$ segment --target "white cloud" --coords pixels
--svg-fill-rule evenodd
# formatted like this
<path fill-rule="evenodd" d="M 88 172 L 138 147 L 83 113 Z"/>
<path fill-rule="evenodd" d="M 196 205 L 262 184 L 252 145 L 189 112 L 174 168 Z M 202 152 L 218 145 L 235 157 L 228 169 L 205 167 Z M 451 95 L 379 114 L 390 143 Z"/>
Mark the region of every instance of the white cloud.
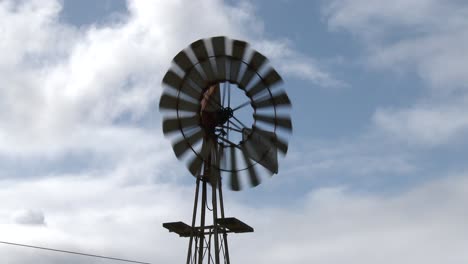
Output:
<path fill-rule="evenodd" d="M 229 236 L 231 257 L 233 261 L 245 263 L 308 263 L 312 262 L 329 263 L 341 263 L 345 260 L 350 263 L 441 263 L 449 257 L 451 264 L 464 263 L 467 257 L 466 252 L 468 228 L 464 220 L 468 217 L 465 206 L 468 190 L 468 177 L 464 174 L 428 183 L 401 193 L 383 196 L 376 194 L 353 194 L 345 186 L 319 189 L 310 192 L 301 200 L 286 207 L 266 204 L 252 208 L 250 204 L 242 204 L 237 201 L 241 193 L 226 192 L 226 215 L 237 217 L 255 228 L 254 234 L 238 234 Z M 36 208 L 40 206 L 47 217 L 47 226 L 29 226 L 10 224 L 0 224 L 2 240 L 40 245 L 133 259 L 155 263 L 184 261 L 188 241 L 162 228 L 161 223 L 179 220 L 190 222 L 193 191 L 192 186 L 182 188 L 172 184 L 121 186 L 118 180 L 95 178 L 83 179 L 83 174 L 64 177 L 35 180 L 25 183 L 1 181 L 0 199 L 12 201 L 1 207 L 0 215 L 7 215 L 21 206 Z M 0 253 L 12 263 L 29 263 L 33 260 L 54 263 L 73 261 L 77 263 L 101 263 L 94 259 L 49 253 L 0 245 Z"/>
<path fill-rule="evenodd" d="M 38 210 L 33 210 L 29 209 L 27 210 L 21 210 L 14 213 L 13 218 L 15 223 L 26 225 L 45 225 L 45 217 L 42 211 Z"/>
<path fill-rule="evenodd" d="M 427 145 L 435 145 L 459 142 L 460 138 L 466 137 L 468 130 L 468 118 L 466 114 L 468 110 L 465 106 L 467 104 L 459 104 L 451 105 L 447 104 L 442 106 L 426 105 L 420 105 L 407 109 L 378 109 L 372 118 L 377 127 L 385 132 L 397 137 L 404 141 Z"/>
<path fill-rule="evenodd" d="M 466 125 L 465 112 L 466 114 L 465 99 L 468 93 L 468 59 L 466 49 L 468 45 L 468 5 L 462 1 L 438 1 L 428 0 L 406 1 L 375 1 L 361 0 L 357 1 L 337 0 L 328 2 L 324 11 L 331 29 L 337 30 L 342 29 L 349 31 L 364 43 L 366 50 L 365 60 L 370 67 L 395 74 L 418 75 L 428 89 L 422 95 L 411 107 L 401 109 L 395 108 L 378 109 L 373 117 L 374 124 L 381 129 L 409 143 L 424 144 L 444 144 L 465 134 Z"/>

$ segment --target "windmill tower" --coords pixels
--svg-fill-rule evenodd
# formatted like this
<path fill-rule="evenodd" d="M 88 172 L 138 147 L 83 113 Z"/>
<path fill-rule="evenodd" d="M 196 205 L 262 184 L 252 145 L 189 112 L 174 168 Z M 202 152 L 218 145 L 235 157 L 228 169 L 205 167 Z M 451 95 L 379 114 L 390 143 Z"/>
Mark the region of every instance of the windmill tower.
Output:
<path fill-rule="evenodd" d="M 282 82 L 278 73 L 269 65 L 265 56 L 250 48 L 246 42 L 220 36 L 196 41 L 175 56 L 171 67 L 163 78 L 164 91 L 161 97 L 159 107 L 164 116 L 163 123 L 163 134 L 174 139 L 172 144 L 175 155 L 180 159 L 186 161 L 189 170 L 196 180 L 195 195 L 192 220 L 191 225 L 181 222 L 163 223 L 164 227 L 180 236 L 189 238 L 189 243 L 186 262 L 199 264 L 206 263 L 230 263 L 228 243 L 227 237 L 229 233 L 238 233 L 253 232 L 253 228 L 234 217 L 226 217 L 224 208 L 222 180 L 227 178 L 229 187 L 236 192 L 246 185 L 257 186 L 263 176 L 278 173 L 278 153 L 285 155 L 288 147 L 286 137 L 293 130 L 289 114 L 291 104 L 287 94 L 277 86 Z M 206 201 L 211 194 L 211 204 Z"/>

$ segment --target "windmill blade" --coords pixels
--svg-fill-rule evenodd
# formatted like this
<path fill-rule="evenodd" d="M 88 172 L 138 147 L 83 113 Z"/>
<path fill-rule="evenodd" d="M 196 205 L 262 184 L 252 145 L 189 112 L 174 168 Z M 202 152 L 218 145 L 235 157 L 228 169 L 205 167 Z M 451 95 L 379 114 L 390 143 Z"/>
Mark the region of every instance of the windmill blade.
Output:
<path fill-rule="evenodd" d="M 260 99 L 259 101 L 253 101 L 252 105 L 253 104 L 255 108 L 260 109 L 258 108 L 275 107 L 282 106 L 286 107 L 290 107 L 291 105 L 289 98 L 285 92 L 281 92 L 280 94 L 277 94 L 272 97 L 268 97 L 264 99 Z"/>
<path fill-rule="evenodd" d="M 256 51 L 255 51 L 253 55 L 248 64 L 248 67 L 243 75 L 239 84 L 239 88 L 245 89 L 249 84 L 254 76 L 259 70 L 263 64 L 267 61 L 266 57 L 264 56 L 260 53 Z"/>
<path fill-rule="evenodd" d="M 226 56 L 226 37 L 222 36 L 218 37 L 215 37 L 211 38 L 211 41 L 215 57 L 215 62 L 216 66 L 215 70 L 216 72 L 215 77 L 216 81 L 226 81 L 226 61 L 227 63 Z"/>
<path fill-rule="evenodd" d="M 196 132 L 185 138 L 182 138 L 177 141 L 173 143 L 173 148 L 175 155 L 179 158 L 189 149 L 193 146 L 199 141 L 203 138 L 204 133 L 201 129 Z"/>
<path fill-rule="evenodd" d="M 181 130 L 193 127 L 200 125 L 200 116 L 197 114 L 191 116 L 179 118 L 168 118 L 163 120 L 163 132 L 164 134 L 168 134 Z"/>
<path fill-rule="evenodd" d="M 222 56 L 226 56 L 226 44 L 225 46 L 226 40 L 227 38 L 223 36 L 219 36 L 217 37 L 213 37 L 210 39 L 211 41 L 214 53 L 215 56 L 218 57 Z"/>
<path fill-rule="evenodd" d="M 244 138 L 242 146 L 241 146 L 249 158 L 255 161 L 264 167 L 272 173 L 278 173 L 278 168 L 277 151 L 276 147 L 272 142 L 270 138 L 267 138 L 262 135 L 253 132 L 252 130 L 243 128 L 243 138 Z"/>
<path fill-rule="evenodd" d="M 174 57 L 173 62 L 177 65 L 186 73 L 190 70 L 189 69 L 193 67 L 194 66 L 192 62 L 188 56 L 185 51 L 181 51 Z"/>
<path fill-rule="evenodd" d="M 216 57 L 215 60 L 216 68 L 215 81 L 221 82 L 225 82 L 227 79 L 226 69 L 227 59 L 226 57 Z"/>
<path fill-rule="evenodd" d="M 247 43 L 243 41 L 235 40 L 232 43 L 232 50 L 231 55 L 232 53 L 233 60 L 231 60 L 230 76 L 229 80 L 233 83 L 238 83 L 238 78 L 241 62 L 244 56 L 247 47 Z"/>
<path fill-rule="evenodd" d="M 199 171 L 200 173 L 200 170 L 204 162 L 205 161 L 209 159 L 210 154 L 213 147 L 213 143 L 212 139 L 205 140 L 204 138 L 202 145 L 201 151 L 196 155 L 192 158 L 188 165 L 189 170 L 192 174 L 192 175 L 196 176 Z"/>
<path fill-rule="evenodd" d="M 247 96 L 252 97 L 256 95 L 267 88 L 271 88 L 276 85 L 282 82 L 282 80 L 280 76 L 274 69 L 270 69 L 267 73 L 263 78 L 263 80 L 259 80 L 248 92 L 247 90 Z"/>
<path fill-rule="evenodd" d="M 162 82 L 168 86 L 172 88 L 176 91 L 177 91 L 181 88 L 183 81 L 183 79 L 176 74 L 171 68 L 165 75 L 163 78 Z"/>
<path fill-rule="evenodd" d="M 273 126 L 277 126 L 281 128 L 285 129 L 289 131 L 292 131 L 292 125 L 291 121 L 289 117 L 284 117 L 278 116 L 276 117 L 272 116 L 268 116 L 255 113 L 254 112 L 253 116 L 255 120 L 264 122 L 269 124 Z"/>
<path fill-rule="evenodd" d="M 160 100 L 159 107 L 161 109 L 176 110 L 192 112 L 198 112 L 200 108 L 200 105 L 185 100 L 180 98 L 175 97 L 166 93 L 163 93 Z"/>
<path fill-rule="evenodd" d="M 207 48 L 203 39 L 201 39 L 191 44 L 191 48 L 198 60 L 205 74 L 207 82 L 208 81 L 212 81 L 216 78 L 214 76 L 213 70 L 210 63 Z"/>
<path fill-rule="evenodd" d="M 242 155 L 247 166 L 248 172 L 249 177 L 251 185 L 255 187 L 255 186 L 259 185 L 260 182 L 258 178 L 257 173 L 254 166 L 252 162 L 248 156 L 248 154 L 244 148 L 242 150 Z"/>
<path fill-rule="evenodd" d="M 235 148 L 234 146 L 230 146 L 230 157 L 231 161 L 230 176 L 230 186 L 232 190 L 238 191 L 240 190 L 239 177 L 237 169 L 236 157 Z"/>
<path fill-rule="evenodd" d="M 180 92 L 198 101 L 200 96 L 201 90 L 199 90 L 190 85 L 186 82 L 180 77 L 172 70 L 169 70 L 165 75 L 163 78 L 163 83 L 177 92 Z"/>
<path fill-rule="evenodd" d="M 190 72 L 188 75 L 188 79 L 190 79 L 194 83 L 202 90 L 204 90 L 206 88 L 207 84 L 207 82 L 198 71 L 195 67 L 190 71 Z"/>
<path fill-rule="evenodd" d="M 285 140 L 278 138 L 278 137 L 275 133 L 268 131 L 266 131 L 254 125 L 253 128 L 252 133 L 257 133 L 261 136 L 269 140 L 271 140 L 272 145 L 278 149 L 282 154 L 286 154 L 288 150 L 288 144 Z"/>

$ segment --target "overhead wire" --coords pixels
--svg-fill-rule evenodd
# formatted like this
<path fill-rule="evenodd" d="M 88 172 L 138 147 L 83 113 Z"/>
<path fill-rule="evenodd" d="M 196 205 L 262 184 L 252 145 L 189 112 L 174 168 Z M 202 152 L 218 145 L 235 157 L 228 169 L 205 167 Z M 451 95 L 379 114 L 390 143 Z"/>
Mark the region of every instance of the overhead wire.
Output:
<path fill-rule="evenodd" d="M 17 246 L 31 248 L 56 252 L 71 254 L 85 256 L 104 259 L 112 260 L 130 263 L 146 264 L 150 264 L 152 263 L 125 259 L 113 257 L 98 255 L 79 252 L 66 250 L 57 249 L 53 248 L 43 247 L 31 245 L 16 243 L 4 241 L 0 241 L 0 244 L 4 244 L 13 246 Z"/>

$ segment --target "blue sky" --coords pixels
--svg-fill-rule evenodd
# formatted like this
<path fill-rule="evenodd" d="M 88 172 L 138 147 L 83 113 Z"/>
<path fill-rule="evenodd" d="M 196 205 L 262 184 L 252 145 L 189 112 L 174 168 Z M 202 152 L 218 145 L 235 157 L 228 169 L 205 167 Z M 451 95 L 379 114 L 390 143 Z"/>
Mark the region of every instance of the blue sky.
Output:
<path fill-rule="evenodd" d="M 216 0 L 176 1 L 88 1 L 0 1 L 0 31 L 2 35 L 0 61 L 0 226 L 0 240 L 81 251 L 158 263 L 175 263 L 184 261 L 187 242 L 163 230 L 161 223 L 176 220 L 190 221 L 194 180 L 173 154 L 169 140 L 162 135 L 160 114 L 157 107 L 162 89 L 161 80 L 175 54 L 197 39 L 223 35 L 246 40 L 269 59 L 285 80 L 283 87 L 291 98 L 294 130 L 291 136 L 289 154 L 281 160 L 279 174 L 252 189 L 225 193 L 228 213 L 255 227 L 256 233 L 230 237 L 232 260 L 242 263 L 465 263 L 467 259 L 468 232 L 466 203 L 468 199 L 467 147 L 468 129 L 468 5 L 461 1 L 406 0 L 386 1 L 356 0 L 304 1 L 297 0 L 225 1 Z M 111 263 L 105 261 L 0 245 L 0 254 L 7 263 Z"/>

